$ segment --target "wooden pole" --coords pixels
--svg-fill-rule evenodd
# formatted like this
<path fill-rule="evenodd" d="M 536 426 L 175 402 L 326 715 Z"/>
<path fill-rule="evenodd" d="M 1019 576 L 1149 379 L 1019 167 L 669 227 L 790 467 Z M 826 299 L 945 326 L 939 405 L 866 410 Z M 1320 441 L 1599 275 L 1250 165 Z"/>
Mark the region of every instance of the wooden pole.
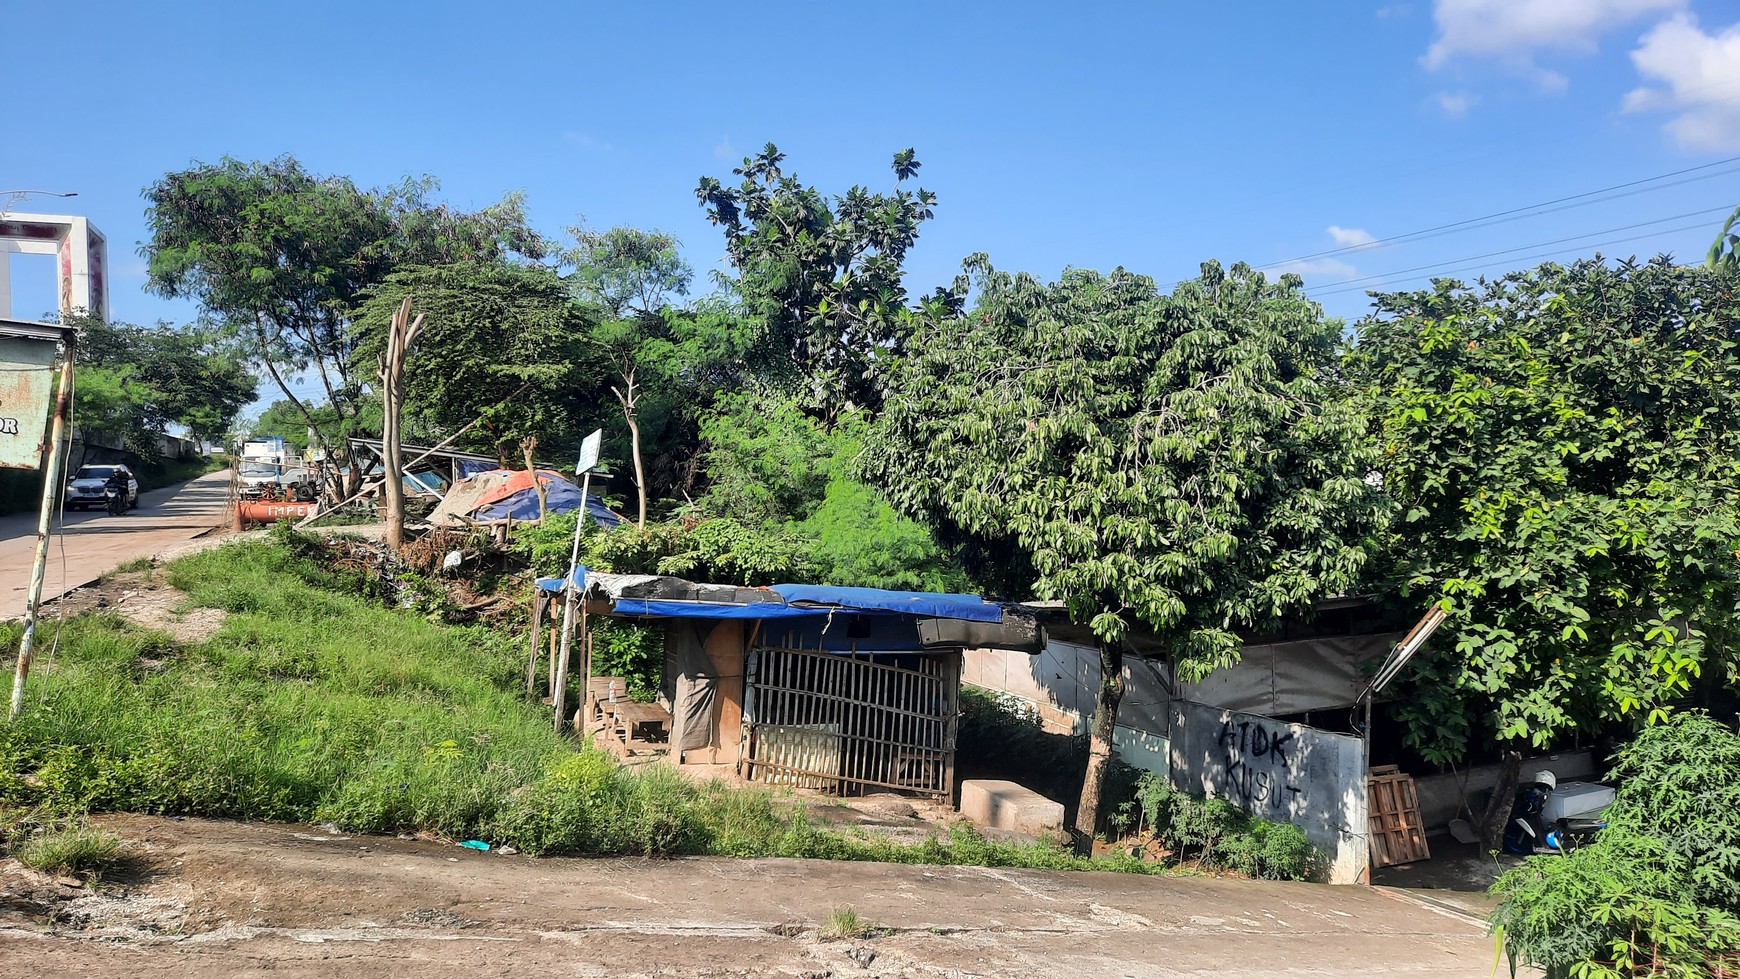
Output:
<path fill-rule="evenodd" d="M 51 432 L 49 455 L 45 468 L 44 485 L 40 504 L 35 553 L 27 593 L 27 602 L 10 703 L 9 720 L 16 720 L 22 710 L 24 693 L 33 651 L 34 638 L 45 580 L 52 517 L 61 493 L 63 450 L 72 397 L 74 348 L 70 336 L 64 344 Z"/>
<path fill-rule="evenodd" d="M 386 347 L 379 364 L 384 412 L 382 461 L 384 476 L 383 494 L 386 511 L 386 544 L 396 552 L 403 544 L 404 512 L 403 461 L 400 457 L 400 427 L 404 361 L 424 323 L 423 313 L 411 318 L 412 297 L 406 295 L 399 309 L 391 319 Z"/>
<path fill-rule="evenodd" d="M 537 664 L 539 658 L 543 611 L 546 600 L 542 591 L 534 581 L 534 598 L 532 604 L 530 650 L 526 683 L 526 696 L 529 701 L 535 697 L 535 683 Z"/>

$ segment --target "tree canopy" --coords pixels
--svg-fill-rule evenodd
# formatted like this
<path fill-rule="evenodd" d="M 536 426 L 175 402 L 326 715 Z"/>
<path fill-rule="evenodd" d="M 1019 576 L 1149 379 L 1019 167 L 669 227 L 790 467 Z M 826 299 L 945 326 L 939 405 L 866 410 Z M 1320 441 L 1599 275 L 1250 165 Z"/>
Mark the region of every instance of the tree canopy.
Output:
<path fill-rule="evenodd" d="M 333 458 L 343 458 L 340 440 L 362 411 L 374 366 L 357 367 L 349 317 L 367 289 L 406 265 L 496 260 L 515 253 L 535 258 L 545 253 L 544 241 L 526 225 L 523 201 L 515 194 L 485 209 L 469 213 L 429 200 L 436 183 L 428 177 L 383 190 L 363 190 L 346 177 L 315 175 L 288 156 L 265 162 L 227 159 L 167 174 L 145 190 L 150 238 L 145 244 L 149 288 L 163 296 L 192 298 L 225 328 L 248 342 L 253 359 L 312 426 Z M 287 377 L 304 372 L 317 376 L 341 427 L 331 432 L 290 386 Z"/>
<path fill-rule="evenodd" d="M 177 327 L 163 322 L 152 328 L 82 316 L 68 322 L 80 330 L 75 416 L 81 424 L 119 436 L 133 449 L 152 456 L 156 451 L 154 436 L 176 425 L 186 429 L 190 438 L 200 441 L 222 437 L 254 396 L 256 381 L 247 369 L 243 352 L 208 323 Z"/>
<path fill-rule="evenodd" d="M 1443 279 L 1430 290 L 1376 296 L 1377 314 L 1361 323 L 1350 370 L 1366 389 L 1381 429 L 1383 478 L 1401 513 L 1393 548 L 1395 584 L 1420 599 L 1445 602 L 1453 614 L 1399 707 L 1409 736 L 1431 759 L 1454 760 L 1475 736 L 1540 747 L 1569 731 L 1611 720 L 1659 719 L 1702 681 L 1733 678 L 1732 642 L 1740 600 L 1740 319 L 1732 275 L 1661 260 L 1613 267 L 1595 260 L 1518 272 L 1474 289 Z"/>
<path fill-rule="evenodd" d="M 890 351 L 899 334 L 898 322 L 907 314 L 903 264 L 907 251 L 916 243 L 922 223 L 933 218 L 937 195 L 924 189 L 874 193 L 859 185 L 832 199 L 784 169 L 785 155 L 771 142 L 732 171 L 742 182 L 730 188 L 714 177 L 703 177 L 695 193 L 711 220 L 725 232 L 728 259 L 738 275 L 727 283 L 742 303 L 744 313 L 760 322 L 764 344 L 758 351 L 767 371 L 799 377 L 810 407 L 829 415 L 840 407 L 874 405 L 877 395 L 872 363 Z M 921 165 L 910 148 L 894 154 L 892 167 L 897 185 L 915 176 Z"/>
<path fill-rule="evenodd" d="M 1341 329 L 1300 293 L 1296 277 L 1277 284 L 1239 264 L 1228 273 L 1212 263 L 1170 295 L 1159 294 L 1153 280 L 1120 269 L 1108 275 L 1073 269 L 1051 285 L 974 262 L 976 303 L 966 316 L 927 317 L 909 337 L 910 355 L 890 365 L 883 417 L 865 468 L 905 511 L 999 544 L 1031 569 L 1033 594 L 1064 602 L 1073 621 L 1089 625 L 1101 641 L 1103 682 L 1093 727 L 1094 755 L 1077 823 L 1090 837 L 1121 685 L 1122 649 L 1133 628 L 1147 628 L 1171 644 L 1179 674 L 1192 678 L 1238 662 L 1243 632 L 1355 585 L 1383 519 L 1385 500 L 1365 479 L 1372 461 L 1360 414 L 1332 381 Z"/>

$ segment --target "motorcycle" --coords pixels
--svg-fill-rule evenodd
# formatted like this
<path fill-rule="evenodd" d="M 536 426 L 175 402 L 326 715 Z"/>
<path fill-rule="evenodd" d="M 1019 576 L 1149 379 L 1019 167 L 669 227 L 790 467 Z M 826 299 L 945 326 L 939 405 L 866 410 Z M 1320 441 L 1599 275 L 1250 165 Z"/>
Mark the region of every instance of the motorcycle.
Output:
<path fill-rule="evenodd" d="M 1593 840 L 1607 824 L 1605 820 L 1591 815 L 1569 816 L 1547 821 L 1543 813 L 1557 785 L 1555 775 L 1550 770 L 1536 773 L 1533 781 L 1520 787 L 1513 806 L 1503 839 L 1504 850 L 1515 855 L 1564 854 Z"/>
<path fill-rule="evenodd" d="M 107 512 L 112 516 L 119 516 L 125 512 L 127 505 L 124 492 L 117 488 L 111 486 L 104 489 L 105 500 Z"/>

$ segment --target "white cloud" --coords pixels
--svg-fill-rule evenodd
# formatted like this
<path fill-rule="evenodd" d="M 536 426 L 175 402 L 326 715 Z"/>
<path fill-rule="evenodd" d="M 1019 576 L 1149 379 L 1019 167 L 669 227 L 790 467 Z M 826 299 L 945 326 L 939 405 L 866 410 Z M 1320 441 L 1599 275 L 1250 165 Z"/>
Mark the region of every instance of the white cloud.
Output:
<path fill-rule="evenodd" d="M 1642 37 L 1630 57 L 1642 78 L 1663 82 L 1662 87 L 1643 86 L 1627 93 L 1622 106 L 1627 111 L 1674 111 L 1679 113 L 1664 126 L 1680 147 L 1694 151 L 1725 151 L 1740 148 L 1740 22 L 1712 33 L 1703 32 L 1693 15 L 1683 12 L 1656 26 Z"/>
<path fill-rule="evenodd" d="M 1688 0 L 1436 0 L 1433 13 L 1438 32 L 1421 61 L 1430 70 L 1439 70 L 1455 58 L 1493 59 L 1512 72 L 1528 77 L 1545 90 L 1560 91 L 1569 83 L 1563 74 L 1538 67 L 1533 58 L 1538 50 L 1553 50 L 1587 54 L 1596 50 L 1600 36 L 1646 15 L 1683 9 Z"/>
<path fill-rule="evenodd" d="M 1480 101 L 1479 96 L 1471 93 L 1463 92 L 1439 92 L 1434 97 L 1439 107 L 1449 118 L 1458 119 L 1464 117 L 1469 110 Z"/>
<path fill-rule="evenodd" d="M 1406 3 L 1393 3 L 1380 6 L 1376 11 L 1376 17 L 1381 20 L 1387 20 L 1393 18 L 1403 18 L 1412 13 L 1412 4 Z"/>
<path fill-rule="evenodd" d="M 1327 232 L 1337 245 L 1344 246 L 1361 246 L 1373 244 L 1377 239 L 1366 230 L 1358 228 L 1344 228 L 1334 225 L 1327 227 Z"/>
<path fill-rule="evenodd" d="M 716 157 L 727 162 L 736 163 L 741 162 L 742 156 L 733 146 L 727 133 L 718 145 L 714 148 L 713 152 Z"/>
<path fill-rule="evenodd" d="M 1273 265 L 1262 270 L 1267 278 L 1274 280 L 1287 273 L 1297 274 L 1308 283 L 1327 285 L 1342 280 L 1357 277 L 1359 273 L 1357 268 L 1350 263 L 1334 258 L 1316 258 L 1291 260 Z"/>
<path fill-rule="evenodd" d="M 610 152 L 614 150 L 614 145 L 609 142 L 600 140 L 588 133 L 570 130 L 562 133 L 562 139 L 566 142 L 588 152 Z"/>

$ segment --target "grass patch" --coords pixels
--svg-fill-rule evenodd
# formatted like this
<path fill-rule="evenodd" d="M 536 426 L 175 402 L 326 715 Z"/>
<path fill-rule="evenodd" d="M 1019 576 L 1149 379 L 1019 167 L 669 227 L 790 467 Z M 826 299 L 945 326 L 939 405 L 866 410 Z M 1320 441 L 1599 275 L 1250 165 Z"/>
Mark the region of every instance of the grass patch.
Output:
<path fill-rule="evenodd" d="M 111 574 L 151 572 L 155 566 L 154 560 L 149 556 L 144 556 L 121 563 L 111 570 Z"/>
<path fill-rule="evenodd" d="M 62 827 L 44 830 L 31 835 L 13 849 L 13 856 L 26 865 L 43 873 L 83 877 L 98 876 L 118 863 L 122 855 L 122 842 L 117 836 L 78 823 Z"/>
<path fill-rule="evenodd" d="M 537 854 L 778 856 L 1061 869 L 1162 870 L 1132 857 L 1086 860 L 1054 846 L 988 840 L 965 825 L 916 844 L 816 827 L 801 808 L 778 801 L 772 791 L 694 784 L 663 765 L 633 770 L 551 732 L 547 709 L 523 699 L 524 637 L 479 626 L 449 626 L 384 605 L 363 579 L 325 566 L 305 538 L 236 542 L 171 562 L 161 572 L 196 605 L 227 611 L 222 628 L 204 641 L 185 645 L 101 611 L 67 621 L 54 671 L 33 675 L 25 712 L 17 722 L 0 728 L 0 806 L 41 807 L 57 812 L 125 811 L 287 821 L 329 821 L 356 832 L 430 831 L 458 839 L 478 838 Z M 0 643 L 16 643 L 17 625 L 0 626 Z"/>
<path fill-rule="evenodd" d="M 848 905 L 832 909 L 829 918 L 818 930 L 818 936 L 824 940 L 858 939 L 863 940 L 878 938 L 893 934 L 893 930 L 884 926 L 863 920 L 853 906 Z"/>

